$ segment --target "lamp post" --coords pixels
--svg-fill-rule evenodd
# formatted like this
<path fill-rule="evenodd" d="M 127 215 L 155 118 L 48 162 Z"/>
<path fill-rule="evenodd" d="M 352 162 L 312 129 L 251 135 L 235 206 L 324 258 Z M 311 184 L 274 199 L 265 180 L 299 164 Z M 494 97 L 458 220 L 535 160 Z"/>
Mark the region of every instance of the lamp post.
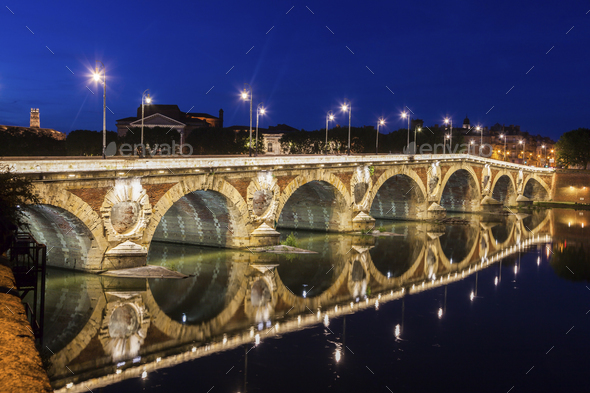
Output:
<path fill-rule="evenodd" d="M 415 148 L 414 149 L 414 154 L 418 153 L 417 152 L 417 146 L 416 131 L 421 131 L 421 127 L 416 126 L 415 128 L 414 137 Z"/>
<path fill-rule="evenodd" d="M 544 145 L 542 145 L 542 147 L 544 151 L 544 159 L 545 167 L 547 167 L 547 153 L 546 146 Z"/>
<path fill-rule="evenodd" d="M 95 81 L 99 82 L 101 77 L 100 73 L 102 70 L 103 94 L 103 142 L 102 155 L 104 160 L 106 157 L 106 73 L 104 64 L 100 61 L 96 61 L 97 64 L 95 68 L 94 79 Z M 100 68 L 98 64 L 98 63 L 100 63 Z"/>
<path fill-rule="evenodd" d="M 479 126 L 476 126 L 476 131 L 479 131 L 480 133 L 480 142 L 478 155 L 481 156 L 482 156 L 483 137 L 483 128 Z"/>
<path fill-rule="evenodd" d="M 328 133 L 329 121 L 330 121 L 334 120 L 334 116 L 332 111 L 328 111 L 327 113 L 326 120 L 326 133 L 325 150 L 327 155 L 328 149 Z"/>
<path fill-rule="evenodd" d="M 149 94 L 149 89 L 147 89 L 143 92 L 142 97 L 142 113 L 141 134 L 141 139 L 140 143 L 141 147 L 141 158 L 145 157 L 144 138 L 144 101 L 148 104 L 152 103 L 151 102 L 151 98 Z M 147 96 L 146 98 L 146 94 L 147 92 Z"/>
<path fill-rule="evenodd" d="M 265 109 L 262 102 L 257 105 L 256 120 L 256 136 L 255 143 L 256 147 L 255 152 L 255 156 L 258 156 L 258 133 L 259 119 L 259 115 L 262 114 L 262 116 L 265 112 Z"/>
<path fill-rule="evenodd" d="M 500 137 L 504 139 L 504 161 L 506 161 L 506 136 L 503 134 L 501 134 Z"/>
<path fill-rule="evenodd" d="M 349 100 L 345 98 L 344 100 L 344 104 L 342 105 L 342 109 L 344 112 L 348 111 L 349 115 L 349 124 L 348 139 L 348 143 L 347 154 L 350 155 L 351 153 L 350 149 L 351 137 L 351 110 L 352 112 L 351 104 L 350 100 Z"/>
<path fill-rule="evenodd" d="M 385 123 L 383 118 L 379 118 L 378 122 L 377 123 L 376 143 L 376 154 L 378 154 L 378 145 L 379 129 L 380 125 L 384 125 Z"/>
<path fill-rule="evenodd" d="M 248 83 L 244 83 L 244 89 L 242 93 L 242 99 L 245 101 L 250 101 L 250 117 L 249 138 L 249 156 L 252 157 L 252 103 L 253 99 L 252 88 Z"/>
<path fill-rule="evenodd" d="M 443 139 L 443 155 L 447 153 L 445 151 L 446 145 L 446 140 L 450 137 L 448 136 L 450 135 L 446 134 Z"/>
<path fill-rule="evenodd" d="M 448 136 L 446 137 L 448 138 L 450 142 L 449 147 L 450 153 L 452 153 L 452 132 L 453 128 L 452 123 L 452 119 L 448 118 L 444 118 L 444 123 L 448 125 L 450 122 L 450 132 Z"/>
<path fill-rule="evenodd" d="M 407 116 L 408 120 L 407 135 L 407 141 L 408 155 L 409 153 L 409 143 L 410 137 L 409 139 L 410 129 L 410 118 L 409 113 L 408 113 L 404 111 L 401 115 L 404 120 Z"/>
<path fill-rule="evenodd" d="M 519 144 L 523 144 L 523 151 L 522 150 L 523 156 L 523 160 L 522 164 L 526 163 L 525 162 L 526 146 L 526 141 L 524 141 L 524 144 L 523 141 L 524 140 L 519 140 Z"/>
<path fill-rule="evenodd" d="M 471 140 L 470 143 L 472 147 L 473 153 L 471 154 L 475 155 L 474 142 L 474 140 Z"/>

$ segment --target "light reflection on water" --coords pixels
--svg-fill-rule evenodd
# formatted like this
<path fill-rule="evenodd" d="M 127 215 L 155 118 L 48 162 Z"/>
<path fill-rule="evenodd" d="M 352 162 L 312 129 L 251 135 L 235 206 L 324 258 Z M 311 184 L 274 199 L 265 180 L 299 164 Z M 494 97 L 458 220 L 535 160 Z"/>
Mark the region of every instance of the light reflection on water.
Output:
<path fill-rule="evenodd" d="M 403 304 L 406 297 L 444 287 L 444 303 L 429 309 L 439 321 L 448 318 L 446 307 L 447 286 L 475 276 L 475 287 L 464 296 L 473 302 L 478 300 L 478 272 L 494 268 L 492 279 L 495 287 L 502 281 L 501 263 L 518 273 L 521 253 L 554 241 L 561 219 L 551 212 L 543 211 L 521 219 L 512 215 L 485 219 L 474 215 L 463 216 L 471 222 L 460 225 L 444 225 L 428 223 L 387 222 L 377 223 L 377 227 L 396 236 L 375 236 L 295 232 L 300 247 L 317 252 L 313 254 L 284 254 L 252 253 L 247 250 L 211 249 L 179 244 L 155 243 L 151 245 L 148 263 L 167 267 L 190 276 L 185 279 L 123 279 L 52 270 L 48 277 L 45 344 L 55 353 L 50 358 L 49 374 L 55 388 L 60 389 L 73 382 L 73 391 L 110 385 L 132 378 L 149 378 L 150 373 L 233 348 L 257 346 L 270 337 L 287 337 L 291 332 L 322 325 L 327 335 L 344 316 L 370 309 L 376 312 L 391 302 Z M 331 355 L 338 364 L 345 356 L 344 343 L 336 342 Z M 393 334 L 396 339 L 404 340 L 404 322 L 394 324 Z M 281 236 L 283 240 L 291 231 L 284 231 Z"/>

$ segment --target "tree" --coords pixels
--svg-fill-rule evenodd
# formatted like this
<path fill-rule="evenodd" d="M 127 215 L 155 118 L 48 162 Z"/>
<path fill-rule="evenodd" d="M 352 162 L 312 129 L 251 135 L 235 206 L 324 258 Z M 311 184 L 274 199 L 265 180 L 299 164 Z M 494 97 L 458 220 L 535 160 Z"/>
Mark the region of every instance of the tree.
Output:
<path fill-rule="evenodd" d="M 4 131 L 0 132 L 0 156 L 61 156 L 65 155 L 65 141 L 56 139 L 42 129 L 35 129 L 20 127 L 9 127 Z"/>
<path fill-rule="evenodd" d="M 33 184 L 29 179 L 15 175 L 8 166 L 4 165 L 0 167 L 0 253 L 4 253 L 9 245 L 11 237 L 19 227 L 26 227 L 25 216 L 23 209 L 26 205 L 40 203 L 34 191 Z"/>
<path fill-rule="evenodd" d="M 585 169 L 590 161 L 590 129 L 584 128 L 579 128 L 576 130 L 568 131 L 562 135 L 556 145 L 557 155 L 557 159 L 560 164 L 566 167 L 571 167 L 580 166 Z"/>
<path fill-rule="evenodd" d="M 67 135 L 66 142 L 66 148 L 68 156 L 102 156 L 102 138 L 103 140 L 102 131 L 76 130 L 71 132 Z M 106 131 L 106 141 L 107 147 L 110 142 L 117 141 L 117 133 L 112 131 Z"/>

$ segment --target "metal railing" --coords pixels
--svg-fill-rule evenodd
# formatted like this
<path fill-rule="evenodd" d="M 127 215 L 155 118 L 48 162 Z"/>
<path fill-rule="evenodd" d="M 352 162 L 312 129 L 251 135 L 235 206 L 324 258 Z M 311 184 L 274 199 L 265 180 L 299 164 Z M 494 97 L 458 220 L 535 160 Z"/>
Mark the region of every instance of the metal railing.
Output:
<path fill-rule="evenodd" d="M 14 275 L 19 296 L 25 307 L 26 313 L 36 338 L 42 344 L 44 314 L 45 294 L 45 284 L 46 270 L 47 250 L 46 245 L 38 243 L 30 233 L 18 232 L 14 238 L 11 246 L 9 250 L 10 261 Z M 30 304 L 24 301 L 27 294 L 32 291 L 33 293 L 33 302 Z"/>

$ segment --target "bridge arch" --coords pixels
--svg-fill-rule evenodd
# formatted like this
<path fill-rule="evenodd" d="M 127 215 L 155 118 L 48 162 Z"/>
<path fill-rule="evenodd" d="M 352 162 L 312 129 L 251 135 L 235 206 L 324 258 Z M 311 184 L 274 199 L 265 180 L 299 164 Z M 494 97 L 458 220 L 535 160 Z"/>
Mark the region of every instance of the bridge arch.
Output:
<path fill-rule="evenodd" d="M 513 176 L 511 176 L 510 172 L 504 170 L 495 175 L 491 189 L 491 194 L 492 198 L 508 206 L 516 205 L 516 200 L 517 194 L 516 185 Z"/>
<path fill-rule="evenodd" d="M 438 197 L 441 206 L 449 211 L 477 211 L 479 207 L 481 196 L 481 190 L 480 183 L 475 172 L 469 165 L 457 164 L 453 164 L 447 171 L 442 181 Z"/>
<path fill-rule="evenodd" d="M 422 219 L 426 218 L 426 190 L 422 181 L 415 171 L 409 169 L 404 166 L 389 169 L 382 174 L 371 189 L 368 201 L 368 205 L 370 208 L 370 215 L 375 218 L 390 219 Z"/>
<path fill-rule="evenodd" d="M 248 246 L 251 229 L 247 204 L 237 190 L 230 184 L 224 180 L 213 175 L 201 175 L 181 181 L 171 188 L 167 193 L 162 196 L 155 206 L 151 219 L 144 232 L 144 244 L 147 248 L 153 240 L 221 247 L 235 248 Z M 168 231 L 168 227 L 174 230 Z"/>
<path fill-rule="evenodd" d="M 524 180 L 523 195 L 531 200 L 540 201 L 548 200 L 550 198 L 551 190 L 550 188 L 540 177 L 533 173 L 526 176 Z"/>
<path fill-rule="evenodd" d="M 48 249 L 48 265 L 83 270 L 101 270 L 103 256 L 109 244 L 103 234 L 103 227 L 101 218 L 87 203 L 72 193 L 55 185 L 44 185 L 36 185 L 35 191 L 39 198 L 40 205 L 29 206 L 26 210 L 28 217 L 29 228 L 36 240 L 47 245 Z"/>
<path fill-rule="evenodd" d="M 321 170 L 307 172 L 297 177 L 288 184 L 280 197 L 276 215 L 277 225 L 285 228 L 315 230 L 330 232 L 344 232 L 352 229 L 352 218 L 351 199 L 344 183 L 334 175 Z"/>

